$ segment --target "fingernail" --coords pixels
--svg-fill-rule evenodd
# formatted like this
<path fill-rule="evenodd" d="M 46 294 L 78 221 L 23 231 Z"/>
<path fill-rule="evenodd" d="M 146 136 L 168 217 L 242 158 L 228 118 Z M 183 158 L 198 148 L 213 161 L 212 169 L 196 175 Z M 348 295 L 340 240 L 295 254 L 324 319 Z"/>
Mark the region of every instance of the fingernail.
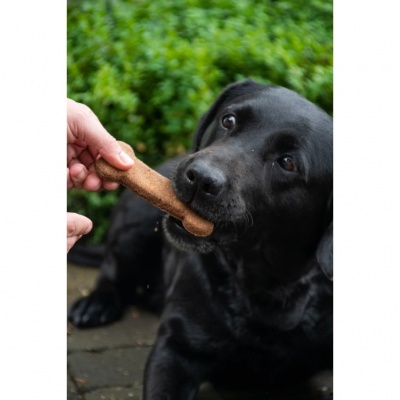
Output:
<path fill-rule="evenodd" d="M 127 164 L 132 164 L 134 162 L 132 158 L 123 151 L 121 151 L 121 153 L 119 155 L 120 160 L 124 163 Z"/>

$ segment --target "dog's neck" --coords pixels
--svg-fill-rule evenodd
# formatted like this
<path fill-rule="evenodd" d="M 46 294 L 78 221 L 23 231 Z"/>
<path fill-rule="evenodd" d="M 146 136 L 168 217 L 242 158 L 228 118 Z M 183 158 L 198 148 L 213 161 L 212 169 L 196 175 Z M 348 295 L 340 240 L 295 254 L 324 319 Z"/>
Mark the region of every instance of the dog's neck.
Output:
<path fill-rule="evenodd" d="M 265 248 L 255 245 L 246 250 L 235 247 L 230 249 L 222 249 L 215 252 L 221 266 L 225 269 L 226 273 L 231 276 L 229 286 L 236 287 L 237 293 L 235 297 L 240 298 L 244 308 L 248 310 L 247 315 L 254 322 L 284 330 L 291 329 L 297 325 L 302 317 L 306 305 L 308 301 L 308 277 L 312 272 L 312 262 L 309 257 L 301 256 L 302 251 L 298 254 L 300 258 L 295 260 L 287 255 L 276 262 L 275 259 L 279 254 L 269 255 Z M 297 260 L 296 270 L 293 274 L 293 264 Z"/>
<path fill-rule="evenodd" d="M 306 243 L 302 243 L 298 240 L 286 241 L 283 247 L 280 241 L 268 241 L 266 246 L 266 240 L 259 240 L 258 242 L 254 240 L 251 244 L 247 243 L 243 245 L 237 243 L 220 249 L 229 267 L 247 281 L 262 286 L 263 288 L 297 281 L 312 268 L 315 250 L 315 244 Z"/>

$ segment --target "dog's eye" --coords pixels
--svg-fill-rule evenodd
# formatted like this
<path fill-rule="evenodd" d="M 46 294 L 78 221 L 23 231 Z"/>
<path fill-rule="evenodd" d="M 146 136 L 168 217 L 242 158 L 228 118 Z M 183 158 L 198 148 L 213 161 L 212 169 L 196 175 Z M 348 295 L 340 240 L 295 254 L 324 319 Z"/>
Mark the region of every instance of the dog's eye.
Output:
<path fill-rule="evenodd" d="M 297 170 L 297 168 L 293 160 L 290 156 L 284 156 L 278 160 L 279 165 L 285 170 L 289 172 L 296 172 Z"/>
<path fill-rule="evenodd" d="M 229 114 L 229 115 L 224 116 L 222 119 L 222 126 L 226 129 L 230 130 L 234 128 L 236 124 L 236 119 L 234 115 Z"/>

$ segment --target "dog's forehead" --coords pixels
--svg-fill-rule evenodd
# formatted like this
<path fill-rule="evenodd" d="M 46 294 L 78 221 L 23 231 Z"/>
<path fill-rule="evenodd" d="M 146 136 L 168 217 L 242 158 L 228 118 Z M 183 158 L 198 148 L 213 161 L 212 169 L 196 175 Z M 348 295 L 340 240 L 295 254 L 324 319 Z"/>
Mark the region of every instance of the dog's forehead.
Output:
<path fill-rule="evenodd" d="M 300 95 L 293 91 L 279 86 L 268 86 L 263 90 L 258 90 L 253 92 L 249 92 L 228 100 L 224 105 L 226 110 L 238 113 L 242 112 L 264 120 L 268 123 L 278 124 L 283 122 L 288 123 L 304 122 L 313 120 L 317 121 L 321 118 L 321 114 L 326 114 L 315 105 Z"/>
<path fill-rule="evenodd" d="M 219 139 L 246 135 L 253 140 L 260 141 L 260 147 L 265 147 L 264 141 L 278 136 L 295 137 L 303 142 L 313 138 L 313 142 L 320 143 L 322 147 L 330 148 L 333 134 L 333 125 L 331 116 L 314 104 L 292 90 L 277 86 L 258 85 L 251 85 L 241 86 L 239 91 L 226 91 L 219 98 L 203 119 L 197 131 L 195 144 L 197 149 L 202 148 Z M 237 129 L 228 135 L 221 128 L 221 120 L 229 114 L 235 114 Z"/>

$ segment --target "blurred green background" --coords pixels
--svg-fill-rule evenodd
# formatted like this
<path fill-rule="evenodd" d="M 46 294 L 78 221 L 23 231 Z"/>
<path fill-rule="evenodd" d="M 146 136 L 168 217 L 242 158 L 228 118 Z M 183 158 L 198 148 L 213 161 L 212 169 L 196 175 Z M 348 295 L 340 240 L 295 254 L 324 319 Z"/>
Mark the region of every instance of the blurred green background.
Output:
<path fill-rule="evenodd" d="M 108 131 L 118 139 L 130 143 L 140 159 L 153 166 L 190 148 L 192 135 L 198 120 L 227 84 L 250 77 L 259 82 L 278 84 L 296 91 L 332 114 L 333 110 L 333 11 L 332 0 L 287 1 L 225 0 L 208 1 L 188 0 L 82 0 L 69 0 L 67 6 L 68 72 L 68 97 L 91 107 Z M 75 189 L 68 192 L 68 210 L 84 214 L 94 221 L 94 229 L 86 239 L 94 244 L 104 241 L 112 209 L 121 191 L 90 193 Z"/>

